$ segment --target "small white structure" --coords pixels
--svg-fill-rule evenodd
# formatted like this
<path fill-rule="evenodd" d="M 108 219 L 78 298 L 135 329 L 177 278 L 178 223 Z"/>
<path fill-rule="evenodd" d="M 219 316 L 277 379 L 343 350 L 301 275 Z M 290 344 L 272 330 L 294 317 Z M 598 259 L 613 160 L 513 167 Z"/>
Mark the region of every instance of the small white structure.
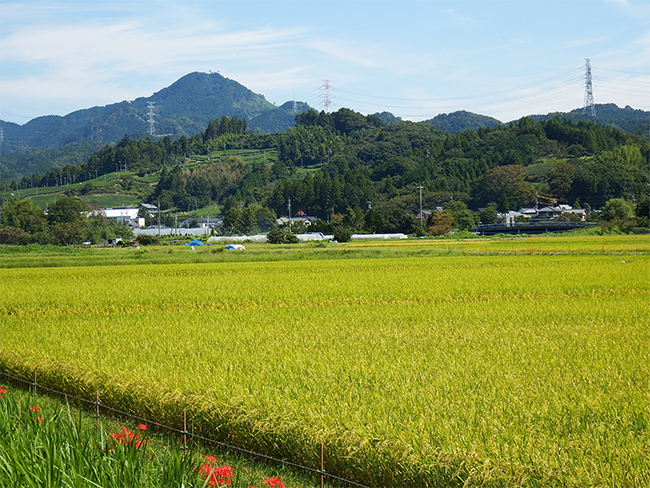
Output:
<path fill-rule="evenodd" d="M 285 217 L 281 217 L 275 220 L 279 226 L 283 226 L 291 222 L 291 224 L 303 224 L 307 227 L 318 220 L 317 217 L 309 216 L 299 216 L 297 217 L 292 217 L 289 221 L 289 218 Z"/>
<path fill-rule="evenodd" d="M 214 217 L 216 218 L 200 218 L 198 219 L 188 218 L 180 222 L 180 226 L 186 228 L 194 221 L 197 223 L 197 228 L 206 229 L 210 229 L 218 227 L 222 225 L 223 221 L 221 219 Z"/>
<path fill-rule="evenodd" d="M 245 236 L 212 236 L 208 238 L 208 243 L 231 243 L 244 242 L 248 241 L 256 243 L 266 243 L 267 241 L 266 235 L 258 234 L 259 235 Z"/>
<path fill-rule="evenodd" d="M 353 234 L 351 237 L 352 240 L 358 240 L 379 239 L 408 239 L 408 235 L 401 233 L 389 233 L 387 234 Z"/>
<path fill-rule="evenodd" d="M 326 235 L 320 232 L 307 232 L 309 233 L 296 234 L 297 239 L 302 242 L 311 241 L 323 241 L 325 240 L 327 241 L 335 239 L 333 235 Z"/>
<path fill-rule="evenodd" d="M 139 208 L 131 207 L 124 207 L 120 208 L 107 208 L 100 211 L 107 219 L 111 219 L 115 220 L 119 224 L 129 224 L 130 221 L 134 221 L 137 219 L 138 215 Z"/>

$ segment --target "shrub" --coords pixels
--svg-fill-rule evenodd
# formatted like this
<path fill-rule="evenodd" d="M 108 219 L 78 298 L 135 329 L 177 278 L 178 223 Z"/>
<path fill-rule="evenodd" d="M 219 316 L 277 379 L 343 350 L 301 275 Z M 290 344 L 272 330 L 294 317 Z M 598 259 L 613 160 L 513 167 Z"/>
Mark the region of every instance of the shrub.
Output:
<path fill-rule="evenodd" d="M 297 243 L 299 239 L 293 234 L 287 230 L 281 229 L 276 229 L 271 231 L 267 235 L 267 242 L 274 244 L 280 244 Z"/>
<path fill-rule="evenodd" d="M 141 245 L 146 246 L 155 244 L 159 241 L 158 240 L 156 236 L 148 235 L 146 235 L 142 234 L 144 235 L 139 235 L 136 240 Z"/>
<path fill-rule="evenodd" d="M 333 233 L 334 239 L 338 242 L 348 242 L 351 240 L 352 232 L 348 227 L 344 226 L 338 226 Z"/>

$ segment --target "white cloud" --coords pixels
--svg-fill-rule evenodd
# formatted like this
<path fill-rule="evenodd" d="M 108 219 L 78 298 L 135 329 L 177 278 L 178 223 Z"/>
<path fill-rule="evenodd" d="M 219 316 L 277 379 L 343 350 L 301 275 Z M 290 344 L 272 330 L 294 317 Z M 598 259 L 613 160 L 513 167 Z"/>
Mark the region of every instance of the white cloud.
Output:
<path fill-rule="evenodd" d="M 456 24 L 467 26 L 476 26 L 480 25 L 479 21 L 475 19 L 465 16 L 459 14 L 452 9 L 447 9 L 445 12 L 453 19 Z"/>

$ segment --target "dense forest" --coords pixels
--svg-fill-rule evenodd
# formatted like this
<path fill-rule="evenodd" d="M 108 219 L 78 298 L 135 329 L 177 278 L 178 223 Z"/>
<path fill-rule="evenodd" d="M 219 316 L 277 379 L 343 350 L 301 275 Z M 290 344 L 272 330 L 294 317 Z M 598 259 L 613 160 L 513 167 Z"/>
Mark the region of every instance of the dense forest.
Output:
<path fill-rule="evenodd" d="M 257 212 L 269 221 L 269 211 L 278 216 L 287 214 L 289 199 L 293 211 L 315 216 L 325 221 L 336 215 L 346 217 L 351 227 L 378 231 L 414 229 L 414 214 L 418 213 L 421 191 L 424 209 L 449 208 L 455 212 L 478 211 L 490 207 L 502 212 L 540 203 L 566 203 L 584 208 L 601 209 L 610 199 L 619 198 L 641 201 L 649 197 L 650 142 L 639 136 L 591 122 L 556 118 L 536 121 L 529 116 L 509 124 L 450 134 L 425 123 L 396 122 L 389 125 L 377 115 L 365 116 L 345 108 L 332 113 L 309 111 L 296 115 L 296 126 L 282 133 L 255 134 L 248 129 L 246 121 L 236 117 L 211 120 L 204 131 L 191 137 L 134 140 L 126 136 L 116 145 L 108 145 L 91 156 L 85 164 L 68 165 L 29 179 L 33 186 L 52 186 L 68 182 L 78 182 L 115 171 L 126 171 L 158 177 L 145 199 L 165 210 L 199 209 L 219 204 L 224 218 L 232 208 L 230 220 L 250 206 L 253 221 Z M 277 150 L 277 159 L 271 162 L 247 162 L 235 155 L 204 159 L 201 164 L 188 164 L 192 155 L 207 155 L 219 148 Z"/>

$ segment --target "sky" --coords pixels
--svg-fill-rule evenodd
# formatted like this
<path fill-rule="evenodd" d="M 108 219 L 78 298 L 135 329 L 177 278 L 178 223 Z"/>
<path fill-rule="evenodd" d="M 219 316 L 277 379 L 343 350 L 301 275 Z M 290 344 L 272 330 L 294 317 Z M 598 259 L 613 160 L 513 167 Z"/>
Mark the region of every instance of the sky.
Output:
<path fill-rule="evenodd" d="M 590 60 L 594 101 L 650 111 L 650 0 L 115 0 L 19 0 L 0 0 L 0 119 L 21 124 L 42 115 L 63 115 L 78 110 L 152 95 L 190 72 L 215 72 L 236 81 L 278 105 L 291 100 L 305 101 L 318 110 L 346 107 L 364 114 L 388 111 L 405 120 L 419 121 L 460 110 L 492 116 L 506 123 L 526 115 L 581 109 L 585 101 L 586 58 Z"/>

